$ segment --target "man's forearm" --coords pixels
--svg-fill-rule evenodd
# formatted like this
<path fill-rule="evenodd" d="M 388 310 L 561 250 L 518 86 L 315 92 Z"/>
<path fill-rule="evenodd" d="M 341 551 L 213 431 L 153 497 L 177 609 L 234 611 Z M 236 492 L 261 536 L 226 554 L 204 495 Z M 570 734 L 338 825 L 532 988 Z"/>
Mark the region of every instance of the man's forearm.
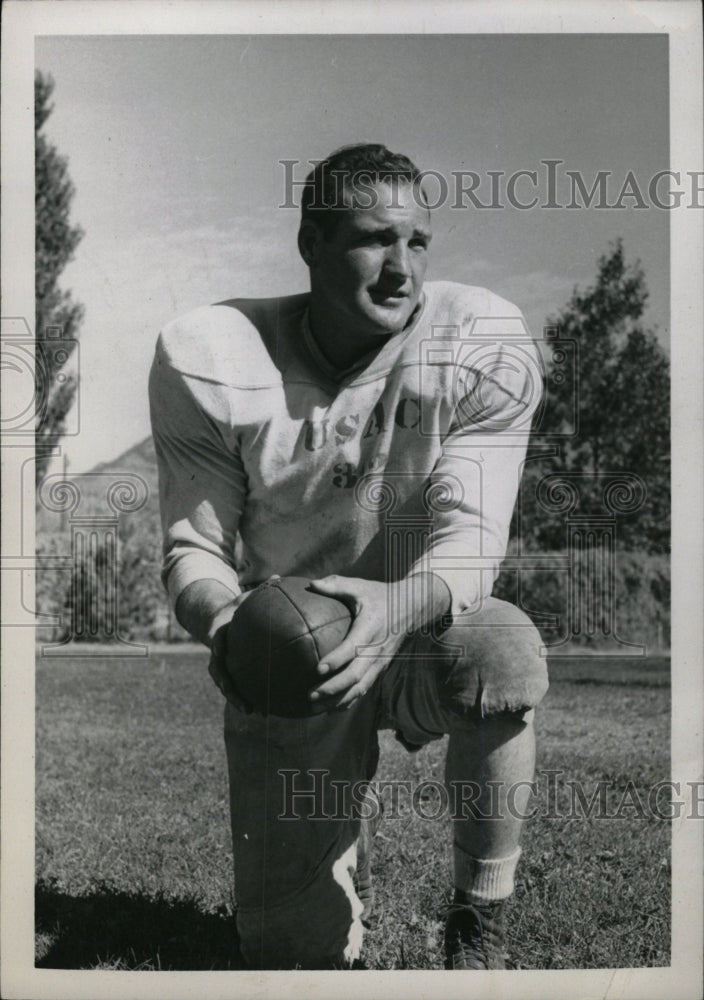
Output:
<path fill-rule="evenodd" d="M 396 613 L 399 619 L 398 623 L 401 631 L 416 630 L 429 624 L 448 612 L 451 608 L 452 596 L 446 583 L 442 578 L 431 572 L 417 572 L 393 585 L 395 589 Z"/>
<path fill-rule="evenodd" d="M 196 581 L 188 585 L 179 596 L 175 608 L 175 615 L 180 624 L 195 638 L 210 648 L 214 636 L 218 629 L 230 620 L 240 601 L 241 595 L 237 595 L 219 581 L 208 579 Z"/>
<path fill-rule="evenodd" d="M 210 648 L 216 631 L 224 624 L 228 623 L 242 599 L 243 595 L 237 595 L 219 581 L 207 579 L 190 583 L 178 598 L 175 609 L 176 618 L 189 634 Z M 451 594 L 444 580 L 432 572 L 418 572 L 392 585 L 394 591 L 391 611 L 396 620 L 396 627 L 402 631 L 416 630 L 436 620 L 449 611 L 451 606 Z"/>

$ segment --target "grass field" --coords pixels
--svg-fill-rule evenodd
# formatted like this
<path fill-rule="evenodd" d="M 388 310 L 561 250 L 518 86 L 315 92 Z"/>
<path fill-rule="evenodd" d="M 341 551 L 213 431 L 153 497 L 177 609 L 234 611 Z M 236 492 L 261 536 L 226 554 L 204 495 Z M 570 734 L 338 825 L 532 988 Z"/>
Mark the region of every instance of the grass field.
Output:
<path fill-rule="evenodd" d="M 147 660 L 103 659 L 40 660 L 37 669 L 36 892 L 36 965 L 50 968 L 199 970 L 240 968 L 234 931 L 229 824 L 220 696 L 207 675 L 204 653 L 170 651 L 152 654 Z M 621 661 L 582 658 L 551 662 L 551 688 L 537 715 L 538 762 L 537 816 L 526 825 L 516 891 L 509 913 L 511 964 L 524 969 L 591 968 L 669 965 L 670 944 L 670 823 L 632 805 L 647 800 L 647 788 L 669 777 L 669 660 Z M 440 909 L 451 886 L 449 820 L 427 821 L 409 811 L 382 822 L 375 844 L 376 917 L 365 938 L 364 962 L 371 969 L 442 969 Z M 379 779 L 443 778 L 444 740 L 410 756 L 388 733 L 383 733 Z M 606 782 L 607 817 L 572 808 L 568 782 L 580 782 L 588 799 L 599 781 Z"/>

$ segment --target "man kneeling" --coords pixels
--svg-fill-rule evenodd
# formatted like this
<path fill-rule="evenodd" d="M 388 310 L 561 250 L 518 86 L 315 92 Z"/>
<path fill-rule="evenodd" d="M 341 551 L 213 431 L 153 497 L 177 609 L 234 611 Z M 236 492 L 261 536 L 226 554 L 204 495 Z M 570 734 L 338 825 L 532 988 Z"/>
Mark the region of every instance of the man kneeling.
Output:
<path fill-rule="evenodd" d="M 454 819 L 454 899 L 448 908 L 445 939 L 446 968 L 505 968 L 503 904 L 513 889 L 521 823 L 534 766 L 533 710 L 548 688 L 540 636 L 520 610 L 489 596 L 505 552 L 530 424 L 541 390 L 530 373 L 540 365 L 518 308 L 484 289 L 447 282 L 424 282 L 432 228 L 418 170 L 407 158 L 375 144 L 345 147 L 315 167 L 304 188 L 298 246 L 310 274 L 310 293 L 271 299 L 235 299 L 197 310 L 169 324 L 160 335 L 150 382 L 152 421 L 159 465 L 165 548 L 163 576 L 181 624 L 211 649 L 210 672 L 227 696 L 226 721 L 238 925 L 243 955 L 252 968 L 341 967 L 358 957 L 367 891 L 372 820 L 339 808 L 338 789 L 371 781 L 377 768 L 377 730 L 390 727 L 410 751 L 448 733 L 447 788 L 473 787 L 473 807 Z M 227 673 L 239 651 L 227 647 L 227 630 L 234 613 L 257 585 L 274 575 L 307 577 L 318 592 L 342 600 L 352 611 L 352 625 L 345 639 L 323 657 L 309 695 L 310 710 L 291 718 L 250 710 Z M 303 793 L 324 773 L 323 802 L 299 794 L 292 817 L 284 809 L 281 784 L 297 774 Z M 526 358 L 525 369 L 505 356 L 504 342 L 518 340 Z M 521 789 L 510 810 L 505 799 L 510 787 Z"/>

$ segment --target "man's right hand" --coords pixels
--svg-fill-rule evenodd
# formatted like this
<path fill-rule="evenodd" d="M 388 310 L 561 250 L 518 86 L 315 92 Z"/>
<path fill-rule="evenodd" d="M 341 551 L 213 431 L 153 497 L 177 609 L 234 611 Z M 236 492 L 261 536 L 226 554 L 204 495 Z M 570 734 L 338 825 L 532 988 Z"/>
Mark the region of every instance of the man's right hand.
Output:
<path fill-rule="evenodd" d="M 210 650 L 209 673 L 214 682 L 226 698 L 238 709 L 249 714 L 254 710 L 240 696 L 227 670 L 228 660 L 227 637 L 229 625 L 235 612 L 252 591 L 241 592 L 236 595 L 220 582 L 207 579 L 193 582 L 187 586 L 179 597 L 176 606 L 176 616 L 181 625 L 195 638 L 205 644 Z M 280 579 L 280 575 L 274 574 L 268 580 Z"/>
<path fill-rule="evenodd" d="M 250 714 L 254 711 L 252 706 L 244 700 L 237 690 L 227 668 L 227 638 L 228 628 L 233 616 L 239 607 L 253 591 L 245 591 L 240 594 L 215 614 L 209 627 L 207 643 L 210 647 L 211 653 L 208 669 L 211 677 L 226 699 L 241 711 Z M 269 577 L 267 582 L 282 579 L 277 573 Z"/>
<path fill-rule="evenodd" d="M 239 710 L 249 715 L 253 710 L 249 704 L 242 699 L 229 674 L 227 667 L 227 634 L 229 625 L 235 612 L 252 591 L 240 593 L 233 603 L 219 611 L 212 623 L 210 631 L 210 658 L 208 667 L 209 673 L 214 682 L 226 699 Z"/>

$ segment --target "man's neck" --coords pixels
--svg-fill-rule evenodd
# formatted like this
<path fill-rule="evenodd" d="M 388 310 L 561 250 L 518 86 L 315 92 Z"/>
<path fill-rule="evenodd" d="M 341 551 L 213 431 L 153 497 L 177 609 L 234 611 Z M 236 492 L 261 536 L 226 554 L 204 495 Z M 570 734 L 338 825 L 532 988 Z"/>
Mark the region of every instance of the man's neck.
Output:
<path fill-rule="evenodd" d="M 350 368 L 375 349 L 379 349 L 390 337 L 360 336 L 359 330 L 349 330 L 340 320 L 330 317 L 311 300 L 309 311 L 309 323 L 311 334 L 319 350 L 332 367 L 340 371 Z"/>
<path fill-rule="evenodd" d="M 377 334 L 361 335 L 358 329 L 347 329 L 344 325 L 328 316 L 311 300 L 309 308 L 308 320 L 311 334 L 319 350 L 332 367 L 342 372 L 353 367 L 371 354 L 378 352 L 396 333 L 390 333 L 386 336 Z M 420 308 L 419 302 L 407 323 L 405 329 L 414 322 Z"/>

